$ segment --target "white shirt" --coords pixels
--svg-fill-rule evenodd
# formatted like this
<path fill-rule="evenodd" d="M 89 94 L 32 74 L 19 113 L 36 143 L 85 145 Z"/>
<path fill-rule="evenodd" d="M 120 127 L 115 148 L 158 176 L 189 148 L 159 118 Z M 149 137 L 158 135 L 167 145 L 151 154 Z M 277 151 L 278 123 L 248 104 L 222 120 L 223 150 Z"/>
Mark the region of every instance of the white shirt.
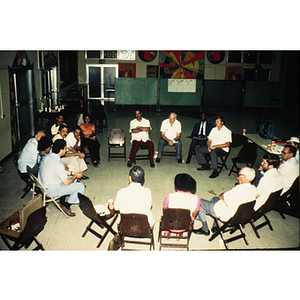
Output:
<path fill-rule="evenodd" d="M 214 206 L 214 210 L 218 218 L 225 222 L 229 220 L 236 212 L 238 208 L 241 204 L 253 201 L 257 195 L 257 190 L 255 186 L 249 183 L 240 184 L 235 186 L 235 187 L 228 191 L 223 194 L 226 205 L 223 200 L 219 200 Z"/>
<path fill-rule="evenodd" d="M 277 171 L 276 167 L 265 172 L 264 176 L 261 178 L 257 187 L 257 194 L 260 195 L 256 200 L 256 205 L 255 203 L 254 209 L 255 211 L 259 209 L 267 200 L 270 194 L 283 188 L 283 178 L 282 174 Z"/>
<path fill-rule="evenodd" d="M 217 127 L 214 127 L 211 131 L 208 137 L 209 140 L 212 140 L 211 146 L 213 146 L 223 144 L 227 142 L 232 142 L 232 135 L 231 130 L 229 130 L 224 124 L 220 130 L 219 131 Z M 223 150 L 227 152 L 229 151 L 229 147 L 224 147 Z"/>
<path fill-rule="evenodd" d="M 53 144 L 57 139 L 63 139 L 63 138 L 58 132 L 52 139 Z"/>
<path fill-rule="evenodd" d="M 76 145 L 77 139 L 75 137 L 73 132 L 70 132 L 67 136 L 65 140 L 66 140 L 67 146 L 67 151 L 68 153 L 72 153 L 72 151 L 68 149 L 71 147 L 74 147 L 75 143 Z M 79 139 L 78 146 L 80 146 L 81 141 Z"/>
<path fill-rule="evenodd" d="M 116 197 L 114 204 L 114 209 L 122 213 L 126 214 L 133 213 L 137 213 L 144 214 L 148 216 L 148 221 L 151 227 L 154 225 L 154 219 L 153 215 L 151 211 L 152 205 L 152 198 L 150 189 L 143 186 L 139 183 L 132 182 L 129 186 L 118 191 Z"/>
<path fill-rule="evenodd" d="M 204 134 L 202 135 L 207 135 L 205 134 L 206 130 L 206 120 L 205 122 L 201 122 L 198 134 L 200 135 L 202 127 L 203 127 L 202 133 Z"/>
<path fill-rule="evenodd" d="M 138 121 L 135 117 L 130 123 L 130 128 L 129 132 L 131 133 L 131 143 L 133 140 L 147 142 L 145 141 L 150 140 L 149 137 L 149 133 L 145 131 L 142 131 L 137 133 L 133 133 L 132 130 L 139 126 L 142 127 L 149 127 L 151 131 L 150 121 L 148 119 L 142 118 L 141 121 Z"/>
<path fill-rule="evenodd" d="M 292 185 L 294 181 L 299 175 L 299 165 L 297 162 L 295 157 L 293 157 L 288 160 L 282 163 L 278 169 L 278 170 L 283 176 L 283 190 L 281 194 L 285 193 Z"/>
<path fill-rule="evenodd" d="M 177 135 L 177 133 L 181 133 L 181 123 L 177 120 L 176 119 L 171 127 L 171 125 L 169 119 L 167 119 L 162 122 L 160 130 L 161 132 L 165 132 L 165 135 L 168 139 L 173 140 Z"/>

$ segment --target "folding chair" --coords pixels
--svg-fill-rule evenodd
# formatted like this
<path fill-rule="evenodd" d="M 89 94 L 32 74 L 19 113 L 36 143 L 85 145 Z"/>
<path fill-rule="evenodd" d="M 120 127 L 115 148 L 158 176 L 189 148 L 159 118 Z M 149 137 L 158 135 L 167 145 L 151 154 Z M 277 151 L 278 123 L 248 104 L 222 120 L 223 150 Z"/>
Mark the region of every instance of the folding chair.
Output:
<path fill-rule="evenodd" d="M 169 208 L 163 210 L 163 214 L 160 221 L 159 232 L 159 241 L 160 245 L 159 250 L 163 247 L 180 248 L 185 248 L 189 251 L 189 243 L 192 230 L 193 226 L 193 222 L 190 216 L 190 210 L 187 209 Z M 170 239 L 185 240 L 186 244 L 178 243 L 163 242 L 163 239 Z M 178 236 L 174 233 L 171 232 L 171 230 L 183 230 L 182 235 Z M 168 231 L 172 234 L 168 236 L 163 235 L 162 231 Z"/>
<path fill-rule="evenodd" d="M 149 160 L 150 158 L 149 152 L 147 148 L 140 148 L 139 147 L 138 152 L 140 152 L 140 154 L 136 154 L 135 158 L 135 162 L 137 160 Z M 140 151 L 144 152 L 147 151 L 146 153 L 141 153 Z"/>
<path fill-rule="evenodd" d="M 64 215 L 66 218 L 70 218 L 69 217 L 62 209 L 58 204 L 56 201 L 57 200 L 61 198 L 63 196 L 60 196 L 53 198 L 47 190 L 42 184 L 37 177 L 36 177 L 32 174 L 30 174 L 30 178 L 32 179 L 33 183 L 33 197 L 32 195 L 33 199 L 36 193 L 35 189 L 37 188 L 41 189 L 40 190 L 43 194 L 43 201 L 44 205 L 49 202 L 53 202 L 57 207 Z"/>
<path fill-rule="evenodd" d="M 152 247 L 154 251 L 154 245 L 153 228 L 150 227 L 148 220 L 148 216 L 143 214 L 137 214 L 134 213 L 130 214 L 121 214 L 121 220 L 118 226 L 118 228 L 121 240 L 121 250 L 133 250 L 133 249 L 124 249 L 126 243 L 133 244 L 146 245 L 150 245 L 150 252 Z M 144 239 L 144 240 L 135 240 L 137 239 Z M 141 249 L 134 249 L 139 251 Z M 146 239 L 150 241 L 145 241 Z"/>
<path fill-rule="evenodd" d="M 226 162 L 231 151 L 231 147 L 229 147 L 229 149 L 228 153 L 222 156 L 218 156 L 218 163 L 219 173 L 221 173 L 223 169 L 224 166 L 226 170 L 228 169 L 226 163 Z M 210 155 L 208 154 L 206 155 L 207 163 L 211 162 L 210 161 Z M 220 158 L 220 162 L 219 160 Z"/>
<path fill-rule="evenodd" d="M 218 161 L 219 173 L 221 173 L 223 169 L 224 166 L 226 170 L 228 169 L 226 163 L 226 162 L 231 151 L 231 147 L 229 147 L 229 150 L 226 155 L 222 156 L 218 156 L 218 160 L 220 157 L 221 162 Z"/>
<path fill-rule="evenodd" d="M 294 181 L 291 187 L 285 193 L 280 196 L 280 199 L 278 204 L 275 208 L 281 215 L 284 220 L 285 218 L 283 214 L 283 213 L 299 218 L 300 208 L 300 203 L 299 198 L 300 200 L 299 193 L 299 175 Z"/>
<path fill-rule="evenodd" d="M 230 176 L 232 172 L 238 174 L 240 169 L 240 168 L 237 167 L 237 163 L 244 164 L 246 164 L 246 166 L 252 168 L 256 160 L 257 156 L 257 145 L 254 143 L 252 143 L 246 142 L 243 146 L 241 150 L 239 152 L 237 157 L 231 159 L 233 164 L 228 176 Z"/>
<path fill-rule="evenodd" d="M 174 146 L 169 146 L 167 143 L 167 146 L 166 144 L 162 153 L 162 156 L 176 156 L 177 154 L 176 147 Z"/>
<path fill-rule="evenodd" d="M 6 245 L 10 250 L 18 250 L 25 246 L 26 250 L 34 241 L 37 246 L 32 250 L 45 250 L 42 244 L 38 241 L 36 237 L 43 229 L 47 221 L 46 212 L 46 208 L 47 207 L 43 206 L 42 196 L 38 195 L 33 199 L 26 204 L 18 211 L 5 220 L 0 224 L 0 234 L 2 239 Z M 19 227 L 19 230 L 15 230 L 14 226 Z M 10 241 L 15 242 L 11 245 Z"/>
<path fill-rule="evenodd" d="M 80 203 L 79 205 L 84 215 L 91 220 L 87 227 L 86 228 L 82 236 L 83 238 L 88 233 L 86 232 L 90 232 L 100 239 L 99 243 L 97 244 L 97 248 L 99 248 L 110 231 L 113 235 L 117 234 L 112 228 L 118 216 L 118 214 L 117 213 L 113 215 L 100 216 L 96 211 L 92 202 L 88 197 L 80 193 L 78 193 L 79 201 L 80 199 Z M 106 228 L 106 230 L 103 235 L 98 232 L 92 228 L 93 223 L 94 224 L 95 224 L 101 228 L 101 229 Z M 112 221 L 109 224 L 105 221 L 113 217 Z"/>
<path fill-rule="evenodd" d="M 14 157 L 14 164 L 17 170 L 19 176 L 26 184 L 26 185 L 23 190 L 24 192 L 24 193 L 21 197 L 22 200 L 30 191 L 32 187 L 32 180 L 30 178 L 29 174 L 25 173 L 21 173 L 18 167 L 18 160 L 19 156 L 16 154 Z"/>
<path fill-rule="evenodd" d="M 248 241 L 246 240 L 246 236 L 242 228 L 243 224 L 248 221 L 251 217 L 256 200 L 253 200 L 253 201 L 241 204 L 238 208 L 236 212 L 233 217 L 232 217 L 226 222 L 221 222 L 224 224 L 220 227 L 219 222 L 218 218 L 214 217 L 217 226 L 217 230 L 209 239 L 209 241 L 213 241 L 218 235 L 220 235 L 223 241 L 225 248 L 228 249 L 227 244 L 238 239 L 243 238 L 245 242 L 246 245 L 248 245 Z M 240 230 L 240 234 L 236 236 L 226 239 L 225 240 L 224 233 L 230 231 L 230 234 L 233 234 L 238 229 Z"/>
<path fill-rule="evenodd" d="M 250 217 L 248 221 L 251 225 L 258 239 L 260 237 L 258 233 L 258 229 L 259 229 L 267 225 L 268 225 L 271 231 L 273 231 L 273 228 L 270 221 L 269 220 L 266 215 L 266 213 L 272 210 L 276 207 L 279 202 L 282 189 L 279 190 L 274 192 L 270 194 L 267 200 L 264 205 L 261 206 L 257 211 L 253 212 L 252 216 Z M 266 218 L 264 222 L 256 226 L 254 223 L 255 222 L 262 217 Z"/>
<path fill-rule="evenodd" d="M 124 135 L 124 131 L 121 129 L 111 129 L 110 132 L 108 139 L 108 161 L 110 161 L 110 158 L 124 158 L 126 162 L 126 139 Z M 123 152 L 114 152 L 110 151 L 113 149 L 123 149 Z"/>

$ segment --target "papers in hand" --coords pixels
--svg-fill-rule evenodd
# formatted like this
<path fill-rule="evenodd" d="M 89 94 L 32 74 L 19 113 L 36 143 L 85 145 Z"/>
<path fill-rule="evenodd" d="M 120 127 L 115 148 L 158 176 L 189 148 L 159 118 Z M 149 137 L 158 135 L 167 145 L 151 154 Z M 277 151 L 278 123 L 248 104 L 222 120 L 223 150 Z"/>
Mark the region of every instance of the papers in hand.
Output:
<path fill-rule="evenodd" d="M 110 210 L 108 209 L 108 205 L 107 203 L 105 204 L 99 204 L 94 206 L 95 209 L 98 214 L 100 214 L 100 216 L 104 216 L 110 214 Z"/>

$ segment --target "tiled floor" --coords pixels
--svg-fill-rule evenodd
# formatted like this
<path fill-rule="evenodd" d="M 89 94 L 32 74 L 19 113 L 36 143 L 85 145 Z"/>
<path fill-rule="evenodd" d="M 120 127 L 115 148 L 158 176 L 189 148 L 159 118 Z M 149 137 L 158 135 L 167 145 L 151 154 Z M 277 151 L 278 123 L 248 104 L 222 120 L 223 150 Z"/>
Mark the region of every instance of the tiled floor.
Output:
<path fill-rule="evenodd" d="M 153 204 L 153 212 L 156 222 L 154 229 L 156 251 L 158 247 L 158 229 L 162 208 L 162 203 L 165 195 L 174 191 L 174 178 L 176 174 L 183 172 L 187 173 L 194 177 L 197 182 L 197 195 L 205 199 L 210 199 L 214 196 L 232 188 L 236 181 L 236 175 L 227 176 L 230 170 L 224 170 L 217 179 L 209 179 L 210 172 L 206 171 L 200 172 L 196 170 L 197 166 L 196 158 L 193 157 L 191 164 L 178 164 L 174 157 L 163 157 L 162 161 L 154 169 L 150 168 L 149 161 L 138 161 L 139 165 L 144 168 L 146 175 L 145 186 L 152 190 Z M 47 209 L 47 216 L 48 220 L 43 231 L 37 237 L 47 250 L 107 250 L 108 244 L 113 235 L 109 234 L 99 249 L 95 248 L 99 240 L 89 232 L 83 239 L 82 234 L 89 221 L 77 205 L 72 205 L 72 210 L 76 213 L 76 217 L 67 219 L 63 215 L 52 203 Z M 85 193 L 95 204 L 106 203 L 108 199 L 115 198 L 116 194 L 119 189 L 128 185 L 128 169 L 124 159 L 112 159 L 108 163 L 107 156 L 107 141 L 108 133 L 105 131 L 96 135 L 101 144 L 101 163 L 98 169 L 89 164 L 85 174 L 91 178 L 83 183 L 86 185 Z M 249 224 L 244 228 L 249 243 L 248 247 L 241 238 L 229 244 L 229 249 L 293 249 L 299 247 L 299 219 L 286 215 L 286 219 L 282 219 L 277 212 L 270 212 L 268 216 L 273 226 L 274 232 L 266 226 L 260 230 L 261 239 L 257 238 Z M 32 198 L 30 193 L 22 200 L 21 197 L 24 184 L 18 176 L 12 158 L 3 164 L 7 168 L 0 176 L 0 223 Z M 255 133 L 255 121 L 257 113 L 225 112 L 226 124 L 234 133 L 241 133 L 243 128 L 247 128 L 247 133 Z M 123 128 L 127 139 L 127 156 L 129 155 L 130 143 L 130 136 L 128 132 L 129 123 L 133 115 L 132 111 L 107 111 L 109 129 L 114 128 Z M 223 250 L 224 246 L 219 238 L 209 243 L 208 237 L 192 234 L 190 245 L 190 250 Z M 185 160 L 190 142 L 189 136 L 193 126 L 198 120 L 182 112 L 178 118 L 182 123 L 183 160 Z M 275 134 L 286 139 L 292 135 L 297 135 L 294 129 L 298 127 L 292 119 L 286 120 L 279 115 L 273 114 L 276 124 Z M 160 122 L 167 117 L 169 112 L 144 111 L 144 117 L 150 119 L 152 127 L 151 139 L 154 143 L 156 151 L 159 137 Z M 229 169 L 232 165 L 230 157 L 234 157 L 240 149 L 240 147 L 233 148 L 227 163 Z M 208 120 L 212 123 L 217 112 L 210 112 Z M 263 156 L 263 150 L 258 150 L 258 164 Z M 200 221 L 195 221 L 195 228 L 201 227 Z M 0 249 L 7 249 L 0 239 Z M 212 225 L 212 218 L 208 217 L 208 224 Z M 117 228 L 117 222 L 113 228 Z"/>

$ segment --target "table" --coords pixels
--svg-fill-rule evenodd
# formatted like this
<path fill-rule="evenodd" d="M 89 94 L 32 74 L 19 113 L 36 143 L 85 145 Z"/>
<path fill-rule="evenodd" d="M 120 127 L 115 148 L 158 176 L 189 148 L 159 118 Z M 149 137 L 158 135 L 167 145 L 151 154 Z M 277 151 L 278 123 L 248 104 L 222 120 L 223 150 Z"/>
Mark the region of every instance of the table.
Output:
<path fill-rule="evenodd" d="M 272 146 L 270 151 L 267 148 L 268 145 L 272 145 L 272 140 L 274 140 L 278 139 L 278 138 L 274 136 L 273 139 L 266 139 L 262 138 L 259 134 L 247 134 L 244 136 L 256 144 L 262 149 L 270 154 L 281 155 L 281 151 L 283 150 L 284 146 L 284 145 L 275 142 L 275 145 Z"/>

